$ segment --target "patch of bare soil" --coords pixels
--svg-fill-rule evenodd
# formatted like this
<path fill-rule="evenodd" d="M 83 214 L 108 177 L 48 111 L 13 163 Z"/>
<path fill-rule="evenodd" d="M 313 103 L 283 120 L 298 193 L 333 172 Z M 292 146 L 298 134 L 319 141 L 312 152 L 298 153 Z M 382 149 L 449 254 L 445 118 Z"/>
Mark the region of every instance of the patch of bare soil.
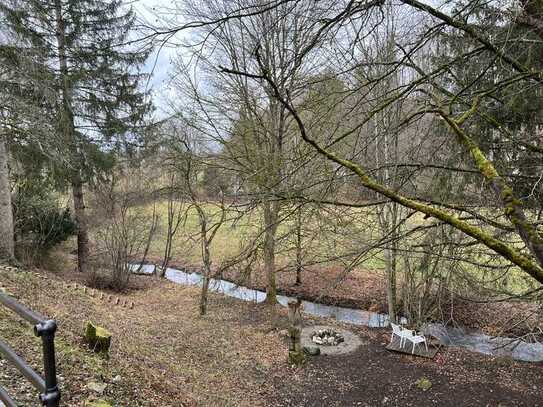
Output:
<path fill-rule="evenodd" d="M 457 407 L 462 406 L 491 407 L 543 406 L 541 391 L 543 384 L 542 364 L 534 365 L 469 353 L 458 349 L 442 349 L 433 360 L 419 358 L 387 351 L 383 348 L 389 337 L 380 330 L 357 329 L 357 334 L 370 340 L 352 354 L 329 357 L 324 356 L 313 358 L 302 369 L 290 370 L 286 375 L 278 369 L 273 373 L 275 393 L 269 397 L 269 405 L 286 407 L 337 406 L 426 406 Z M 425 391 L 416 383 L 424 378 L 430 381 L 431 387 Z"/>
<path fill-rule="evenodd" d="M 303 368 L 292 368 L 286 364 L 287 342 L 280 332 L 286 325 L 286 310 L 243 302 L 219 295 L 210 295 L 209 314 L 201 319 L 197 312 L 198 288 L 184 287 L 149 277 L 136 277 L 132 289 L 121 295 L 119 303 L 134 302 L 134 309 L 115 304 L 115 295 L 111 302 L 66 283 L 75 274 L 56 274 L 42 270 L 36 272 L 3 270 L 0 266 L 0 281 L 3 287 L 33 309 L 57 320 L 59 324 L 57 347 L 58 366 L 64 406 L 81 406 L 87 398 L 100 397 L 120 406 L 373 406 L 382 404 L 393 406 L 415 405 L 466 406 L 538 406 L 543 385 L 542 366 L 492 358 L 452 349 L 442 350 L 434 360 L 423 360 L 388 352 L 383 347 L 388 338 L 384 331 L 346 327 L 362 337 L 365 344 L 354 353 L 341 356 L 323 356 L 312 358 Z M 0 307 L 0 336 L 8 342 L 39 370 L 41 364 L 39 342 L 33 337 L 30 326 Z M 114 333 L 109 360 L 103 359 L 88 349 L 81 337 L 87 321 L 92 321 Z M 36 392 L 0 358 L 0 384 L 16 395 L 21 406 L 36 406 Z M 100 396 L 87 387 L 88 382 L 106 383 L 105 393 Z M 432 381 L 432 387 L 424 392 L 414 384 L 422 376 Z M 335 322 L 308 318 L 306 323 L 313 324 Z"/>

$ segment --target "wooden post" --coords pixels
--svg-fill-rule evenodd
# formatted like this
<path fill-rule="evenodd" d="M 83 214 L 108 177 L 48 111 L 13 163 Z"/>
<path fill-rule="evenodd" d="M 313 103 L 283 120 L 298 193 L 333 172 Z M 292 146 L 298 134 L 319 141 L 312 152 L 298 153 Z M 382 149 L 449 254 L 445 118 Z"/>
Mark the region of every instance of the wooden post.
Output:
<path fill-rule="evenodd" d="M 300 306 L 301 308 L 301 300 L 297 299 L 296 301 L 291 301 L 288 303 L 289 313 L 289 321 L 290 325 L 288 330 L 290 339 L 288 358 L 288 363 L 293 364 L 298 366 L 304 363 L 305 359 L 301 342 L 302 320 Z"/>

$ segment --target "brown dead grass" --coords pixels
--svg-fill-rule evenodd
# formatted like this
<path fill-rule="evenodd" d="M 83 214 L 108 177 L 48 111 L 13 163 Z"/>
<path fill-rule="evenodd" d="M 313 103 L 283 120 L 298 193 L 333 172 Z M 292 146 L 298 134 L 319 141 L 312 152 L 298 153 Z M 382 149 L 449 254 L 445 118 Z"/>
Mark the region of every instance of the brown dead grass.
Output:
<path fill-rule="evenodd" d="M 58 366 L 63 394 L 63 406 L 83 406 L 84 400 L 94 396 L 85 385 L 91 381 L 102 381 L 108 384 L 103 398 L 119 406 L 291 406 L 322 405 L 323 400 L 335 401 L 331 405 L 379 405 L 385 392 L 394 405 L 433 405 L 433 400 L 445 400 L 451 386 L 460 390 L 469 385 L 471 394 L 483 403 L 466 405 L 496 405 L 490 393 L 478 397 L 477 393 L 482 387 L 506 399 L 521 400 L 522 395 L 529 395 L 532 401 L 543 382 L 539 366 L 492 358 L 455 349 L 441 351 L 433 362 L 385 352 L 383 345 L 388 339 L 388 331 L 349 327 L 369 343 L 354 354 L 338 359 L 319 357 L 300 370 L 286 365 L 287 343 L 277 332 L 286 326 L 286 310 L 246 303 L 215 294 L 210 295 L 209 314 L 201 319 L 197 313 L 198 288 L 184 287 L 150 277 L 136 277 L 129 291 L 121 295 L 121 304 L 127 301 L 135 303 L 134 309 L 114 304 L 73 286 L 74 281 L 83 281 L 84 277 L 69 271 L 8 271 L 0 269 L 0 283 L 26 305 L 59 321 L 57 348 Z M 0 308 L 0 337 L 4 338 L 38 369 L 40 365 L 40 349 L 27 324 Z M 95 322 L 114 333 L 110 360 L 103 359 L 87 349 L 81 338 L 86 321 Z M 17 396 L 23 406 L 34 406 L 36 393 L 22 381 L 17 373 L 0 360 L 0 383 Z M 423 374 L 434 382 L 437 393 L 420 394 L 413 384 Z M 121 381 L 115 384 L 113 377 L 121 375 Z M 391 379 L 390 374 L 403 371 Z"/>
<path fill-rule="evenodd" d="M 196 288 L 186 288 L 152 278 L 141 277 L 135 281 L 140 288 L 122 296 L 121 304 L 126 299 L 135 303 L 133 309 L 110 303 L 81 289 L 67 288 L 60 276 L 51 273 L 9 272 L 0 270 L 0 278 L 5 288 L 26 304 L 59 321 L 58 342 L 59 373 L 67 380 L 63 384 L 63 399 L 66 405 L 77 405 L 92 395 L 84 385 L 93 380 L 109 382 L 105 397 L 113 401 L 122 401 L 121 405 L 169 406 L 192 405 L 256 406 L 262 405 L 257 389 L 265 391 L 267 370 L 273 365 L 284 363 L 286 348 L 269 322 L 271 309 L 236 301 L 220 296 L 212 296 L 209 315 L 199 318 L 196 307 L 198 292 Z M 110 360 L 104 360 L 86 349 L 81 338 L 86 321 L 96 322 L 114 334 Z M 10 318 L 0 335 L 9 338 L 30 360 L 39 361 L 39 348 L 30 333 L 30 327 L 3 312 L 2 318 Z M 118 385 L 111 382 L 117 374 L 123 379 Z M 14 324 L 22 328 L 15 331 L 11 328 Z M 19 336 L 22 331 L 29 332 L 26 337 Z"/>

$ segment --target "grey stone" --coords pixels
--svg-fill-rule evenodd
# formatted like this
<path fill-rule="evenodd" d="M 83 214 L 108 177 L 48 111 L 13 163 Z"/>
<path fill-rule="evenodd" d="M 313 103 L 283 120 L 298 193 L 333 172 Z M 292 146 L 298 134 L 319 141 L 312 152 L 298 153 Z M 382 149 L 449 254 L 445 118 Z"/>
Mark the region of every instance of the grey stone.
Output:
<path fill-rule="evenodd" d="M 313 356 L 317 356 L 320 355 L 321 352 L 319 347 L 317 346 L 305 346 L 304 345 L 303 350 L 307 355 Z"/>
<path fill-rule="evenodd" d="M 303 328 L 301 336 L 302 347 L 319 347 L 321 355 L 336 355 L 353 352 L 366 342 L 363 342 L 360 337 L 352 332 L 346 330 L 338 327 L 321 325 L 309 326 Z M 323 330 L 325 329 L 332 329 L 341 335 L 344 339 L 344 341 L 335 346 L 325 345 L 318 345 L 312 341 L 312 334 L 319 330 Z"/>
<path fill-rule="evenodd" d="M 107 384 L 106 383 L 90 382 L 86 385 L 87 389 L 101 395 L 104 393 L 107 386 Z"/>
<path fill-rule="evenodd" d="M 278 332 L 280 338 L 287 338 L 289 337 L 288 330 L 284 329 Z"/>

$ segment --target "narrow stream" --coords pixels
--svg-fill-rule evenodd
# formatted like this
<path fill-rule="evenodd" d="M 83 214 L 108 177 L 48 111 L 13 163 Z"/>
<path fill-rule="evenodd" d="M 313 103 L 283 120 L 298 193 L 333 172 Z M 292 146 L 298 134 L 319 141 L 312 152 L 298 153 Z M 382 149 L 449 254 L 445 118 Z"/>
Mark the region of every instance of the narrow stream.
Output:
<path fill-rule="evenodd" d="M 427 335 L 433 335 L 445 345 L 465 348 L 471 351 L 495 356 L 508 357 L 521 361 L 536 362 L 543 362 L 543 343 L 529 343 L 510 338 L 492 337 L 479 332 L 470 332 L 460 328 L 450 327 L 437 323 L 426 324 L 422 331 Z M 377 328 L 383 328 L 389 325 L 388 315 L 356 309 L 321 304 L 308 301 L 302 301 L 303 311 L 308 314 L 319 317 L 332 318 L 338 321 L 355 325 Z M 245 301 L 251 301 L 257 303 L 263 302 L 266 298 L 265 292 L 248 288 L 220 279 L 211 279 L 209 290 Z M 168 280 L 179 284 L 197 286 L 202 284 L 202 275 L 198 273 L 188 273 L 184 271 L 171 268 L 167 268 L 165 276 Z M 285 307 L 293 297 L 278 295 L 278 302 Z M 154 265 L 143 265 L 140 272 L 151 275 L 154 271 Z"/>

